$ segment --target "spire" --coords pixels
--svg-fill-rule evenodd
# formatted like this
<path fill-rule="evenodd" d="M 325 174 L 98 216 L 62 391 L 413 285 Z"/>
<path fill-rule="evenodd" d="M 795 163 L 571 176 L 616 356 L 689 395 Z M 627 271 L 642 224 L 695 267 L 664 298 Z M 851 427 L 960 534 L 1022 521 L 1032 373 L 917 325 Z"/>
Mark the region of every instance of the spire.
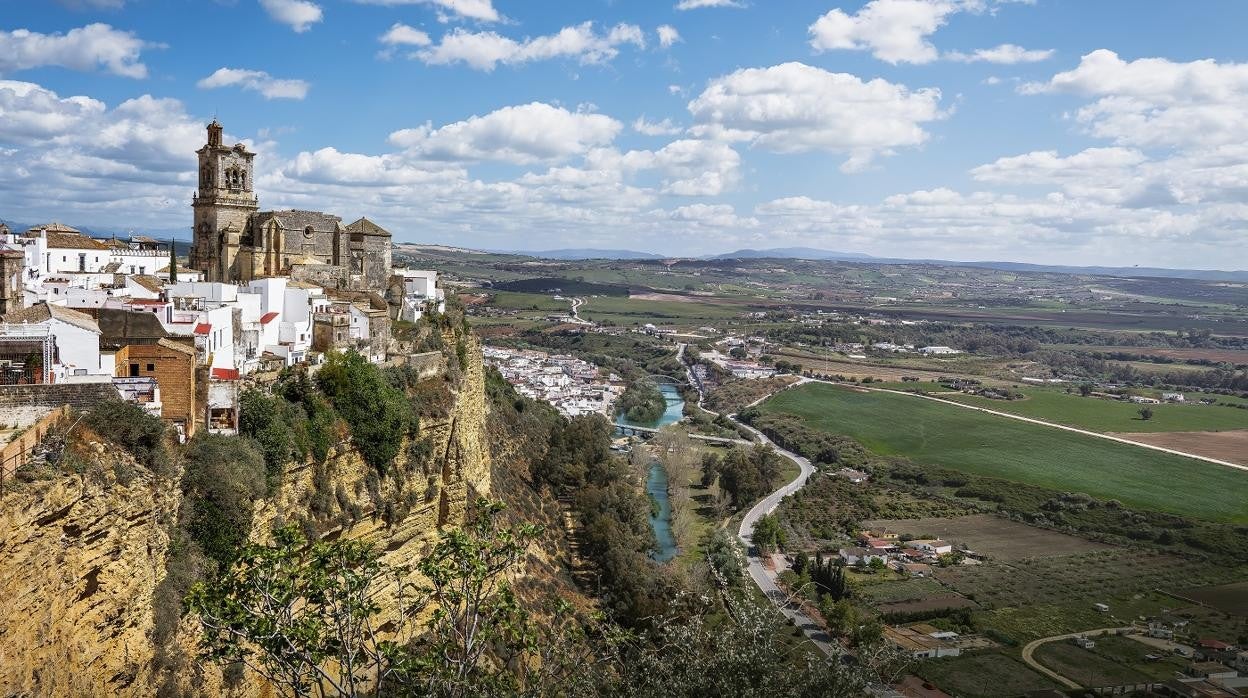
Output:
<path fill-rule="evenodd" d="M 222 144 L 222 135 L 223 127 L 215 118 L 207 127 L 208 139 L 208 145 L 212 147 L 220 147 Z"/>

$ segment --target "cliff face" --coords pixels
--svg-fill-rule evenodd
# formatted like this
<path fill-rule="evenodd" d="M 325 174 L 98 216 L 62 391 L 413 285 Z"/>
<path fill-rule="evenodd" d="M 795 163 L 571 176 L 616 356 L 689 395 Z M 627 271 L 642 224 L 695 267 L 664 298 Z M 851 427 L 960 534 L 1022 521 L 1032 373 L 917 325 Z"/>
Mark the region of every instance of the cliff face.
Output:
<path fill-rule="evenodd" d="M 177 677 L 152 675 L 153 594 L 165 574 L 170 530 L 182 502 L 178 486 L 135 467 L 135 480 L 124 486 L 113 476 L 62 475 L 51 481 L 24 484 L 0 496 L 0 695 L 155 695 L 160 684 L 188 695 L 222 694 L 221 673 L 212 667 L 202 671 L 187 661 Z M 325 536 L 367 540 L 383 550 L 386 563 L 410 564 L 432 545 L 440 527 L 459 525 L 472 498 L 490 492 L 491 478 L 483 368 L 479 346 L 471 339 L 463 379 L 445 418 L 422 421 L 419 439 L 428 443 L 421 449 L 403 447 L 390 476 L 378 478 L 354 450 L 344 444 L 334 449 L 325 467 L 292 466 L 272 499 L 256 503 L 251 538 L 264 541 L 275 523 L 305 521 Z M 194 622 L 186 620 L 177 636 L 178 653 L 193 652 Z M 245 680 L 232 695 L 263 695 L 265 690 Z M 393 589 L 381 589 L 378 595 L 384 609 L 393 597 Z M 101 465 L 106 458 L 102 446 L 97 452 Z"/>
<path fill-rule="evenodd" d="M 153 625 L 152 598 L 164 570 L 169 541 L 167 530 L 177 512 L 180 498 L 177 486 L 134 465 L 127 457 L 109 454 L 101 444 L 88 444 L 101 467 L 88 475 L 63 475 L 53 480 L 13 485 L 0 498 L 0 694 L 42 696 L 132 695 L 150 693 L 153 650 L 149 639 Z M 120 471 L 129 484 L 117 480 Z"/>

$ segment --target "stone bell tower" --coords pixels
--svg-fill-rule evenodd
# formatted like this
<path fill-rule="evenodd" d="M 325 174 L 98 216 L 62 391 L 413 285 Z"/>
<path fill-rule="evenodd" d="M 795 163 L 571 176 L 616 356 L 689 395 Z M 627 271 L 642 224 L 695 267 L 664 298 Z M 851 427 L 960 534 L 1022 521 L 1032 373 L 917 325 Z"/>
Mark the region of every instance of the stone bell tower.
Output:
<path fill-rule="evenodd" d="M 236 259 L 249 218 L 259 207 L 253 188 L 253 162 L 255 155 L 243 145 L 225 146 L 222 142 L 223 126 L 215 120 L 207 126 L 207 144 L 198 150 L 199 184 L 192 205 L 194 216 L 193 243 L 190 253 L 190 267 L 204 272 L 206 280 L 230 282 L 237 279 Z"/>

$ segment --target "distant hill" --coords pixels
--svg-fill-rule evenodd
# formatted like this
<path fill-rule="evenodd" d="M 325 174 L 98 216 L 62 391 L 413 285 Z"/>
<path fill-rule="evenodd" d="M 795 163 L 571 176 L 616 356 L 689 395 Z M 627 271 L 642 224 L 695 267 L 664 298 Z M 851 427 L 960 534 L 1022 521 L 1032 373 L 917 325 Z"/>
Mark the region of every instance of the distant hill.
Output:
<path fill-rule="evenodd" d="M 805 247 L 792 247 L 788 248 L 772 248 L 760 250 L 746 249 L 704 257 L 708 259 L 748 259 L 765 258 L 823 260 L 876 260 L 871 255 L 852 252 L 837 252 Z"/>
<path fill-rule="evenodd" d="M 989 261 L 958 261 L 931 259 L 887 258 L 858 253 L 836 252 L 811 248 L 798 247 L 794 248 L 775 248 L 759 250 L 745 249 L 706 257 L 702 259 L 759 259 L 768 258 L 866 262 L 880 264 L 930 264 L 946 266 L 973 267 L 1007 271 L 1093 275 L 1105 276 L 1182 278 L 1211 281 L 1248 282 L 1248 271 L 1195 270 L 1148 267 L 1127 267 L 1048 265 L 1013 262 Z"/>
<path fill-rule="evenodd" d="M 510 251 L 511 254 L 519 254 L 548 259 L 565 260 L 616 259 L 620 260 L 641 259 L 664 259 L 665 255 L 627 250 L 581 248 L 562 249 L 539 251 Z"/>

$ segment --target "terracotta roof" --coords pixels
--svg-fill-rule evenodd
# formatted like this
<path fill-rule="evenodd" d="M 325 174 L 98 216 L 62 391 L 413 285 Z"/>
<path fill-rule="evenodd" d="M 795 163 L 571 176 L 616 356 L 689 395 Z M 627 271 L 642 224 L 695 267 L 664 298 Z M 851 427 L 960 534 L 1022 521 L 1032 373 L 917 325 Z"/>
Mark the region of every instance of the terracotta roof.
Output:
<path fill-rule="evenodd" d="M 238 380 L 240 376 L 240 373 L 238 369 L 221 368 L 213 368 L 211 371 L 211 378 L 219 380 Z"/>
<path fill-rule="evenodd" d="M 144 288 L 154 293 L 160 293 L 163 289 L 163 282 L 153 275 L 133 275 L 128 278 Z"/>
<path fill-rule="evenodd" d="M 65 232 L 48 230 L 47 235 L 47 244 L 50 249 L 78 249 L 107 250 L 111 249 L 107 244 L 78 232 Z"/>
<path fill-rule="evenodd" d="M 391 237 L 391 233 L 365 217 L 364 217 L 346 226 L 347 232 L 360 233 L 367 235 Z"/>
<path fill-rule="evenodd" d="M 55 222 L 33 226 L 25 231 L 22 235 L 31 236 L 37 234 L 40 230 L 45 230 L 50 233 L 56 232 L 81 233 L 78 229 Z"/>
<path fill-rule="evenodd" d="M 166 338 L 162 338 L 157 340 L 156 344 L 179 352 L 193 356 L 195 354 L 195 350 L 183 343 Z"/>
<path fill-rule="evenodd" d="M 168 303 L 168 301 L 157 299 L 131 299 L 128 303 L 128 305 L 164 305 Z"/>
<path fill-rule="evenodd" d="M 260 324 L 267 324 L 279 316 L 280 313 L 275 311 L 263 314 L 260 319 Z"/>
<path fill-rule="evenodd" d="M 212 330 L 212 325 L 208 323 L 199 323 L 193 328 L 193 333 L 199 335 L 207 335 Z"/>
<path fill-rule="evenodd" d="M 84 313 L 62 306 L 52 305 L 42 302 L 27 308 L 10 313 L 4 316 L 4 321 L 12 324 L 29 323 L 33 324 L 44 322 L 53 319 L 90 331 L 99 333 L 100 329 L 95 319 Z"/>

